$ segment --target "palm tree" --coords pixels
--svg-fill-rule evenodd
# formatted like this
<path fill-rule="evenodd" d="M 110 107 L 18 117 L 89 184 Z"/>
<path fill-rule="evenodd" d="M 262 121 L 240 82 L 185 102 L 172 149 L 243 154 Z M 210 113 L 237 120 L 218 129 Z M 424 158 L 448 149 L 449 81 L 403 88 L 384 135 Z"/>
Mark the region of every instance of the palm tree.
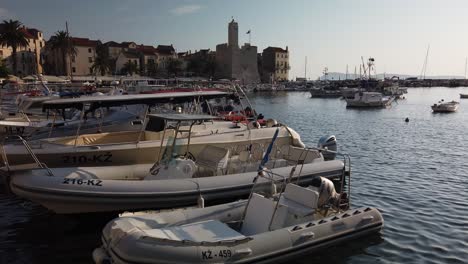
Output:
<path fill-rule="evenodd" d="M 57 31 L 50 39 L 48 42 L 48 45 L 52 51 L 56 51 L 60 53 L 61 54 L 62 62 L 62 66 L 66 75 L 67 63 L 67 57 L 70 56 L 74 56 L 77 54 L 77 50 L 73 45 L 71 41 L 68 33 L 64 31 Z"/>
<path fill-rule="evenodd" d="M 125 63 L 123 68 L 122 71 L 124 73 L 132 75 L 138 71 L 138 66 L 136 62 L 134 63 L 131 61 L 127 61 L 129 62 Z"/>
<path fill-rule="evenodd" d="M 108 49 L 106 45 L 99 43 L 96 48 L 96 57 L 94 63 L 91 68 L 93 72 L 99 71 L 101 75 L 102 76 L 103 76 L 112 68 L 110 67 L 111 61 L 109 55 Z"/>
<path fill-rule="evenodd" d="M 22 47 L 26 47 L 28 45 L 28 41 L 26 37 L 25 33 L 22 28 L 22 23 L 16 20 L 10 20 L 9 21 L 5 20 L 0 24 L 0 28 L 3 30 L 0 32 L 0 45 L 4 45 L 12 48 L 13 72 L 16 76 L 17 72 L 17 62 L 16 58 L 17 54 L 17 49 Z"/>

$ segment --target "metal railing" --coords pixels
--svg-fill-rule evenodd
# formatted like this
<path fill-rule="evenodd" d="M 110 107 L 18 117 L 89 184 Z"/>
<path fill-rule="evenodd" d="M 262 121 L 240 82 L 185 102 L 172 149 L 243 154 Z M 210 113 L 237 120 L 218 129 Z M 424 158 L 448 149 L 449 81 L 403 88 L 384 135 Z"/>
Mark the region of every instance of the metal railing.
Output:
<path fill-rule="evenodd" d="M 33 151 L 31 147 L 27 141 L 22 137 L 18 135 L 10 136 L 17 139 L 21 142 L 27 151 L 39 168 L 44 169 L 47 171 L 48 176 L 53 176 L 52 172 L 45 163 L 40 162 L 40 161 Z M 10 171 L 10 168 L 6 151 L 5 151 L 5 150 L 2 144 L 1 150 L 2 148 L 2 156 L 4 160 L 4 162 L 7 167 L 8 171 Z M 4 139 L 9 139 L 9 137 L 8 137 Z"/>

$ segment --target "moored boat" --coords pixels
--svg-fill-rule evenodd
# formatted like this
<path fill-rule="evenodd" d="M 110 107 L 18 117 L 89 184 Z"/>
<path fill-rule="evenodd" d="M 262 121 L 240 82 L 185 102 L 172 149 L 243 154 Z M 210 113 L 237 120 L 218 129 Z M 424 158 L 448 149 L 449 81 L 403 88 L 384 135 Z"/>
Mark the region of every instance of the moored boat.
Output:
<path fill-rule="evenodd" d="M 348 109 L 349 108 L 384 108 L 390 106 L 393 101 L 393 97 L 388 96 L 384 96 L 382 93 L 376 92 L 360 92 L 356 93 L 353 99 L 346 99 Z"/>
<path fill-rule="evenodd" d="M 235 136 L 229 137 L 226 144 L 217 134 L 209 136 L 201 143 L 191 136 L 194 124 L 203 121 L 211 120 L 213 116 L 176 114 L 166 115 L 153 115 L 164 119 L 165 126 L 160 139 L 159 151 L 149 158 L 157 163 L 123 165 L 117 166 L 48 168 L 31 153 L 39 168 L 10 171 L 11 180 L 10 185 L 11 189 L 16 195 L 40 204 L 58 213 L 78 213 L 133 210 L 149 208 L 170 208 L 194 203 L 199 195 L 203 195 L 206 199 L 211 200 L 239 198 L 248 194 L 263 154 L 267 149 L 260 139 L 248 141 L 244 144 L 233 144 Z M 275 142 L 272 158 L 265 166 L 277 173 L 284 173 L 294 167 L 300 160 L 301 166 L 291 177 L 300 184 L 308 184 L 313 177 L 320 175 L 332 178 L 339 178 L 346 171 L 344 162 L 329 156 L 336 147 L 335 137 L 325 137 L 319 142 L 320 146 L 327 146 L 328 150 L 306 149 L 284 134 L 288 133 L 284 127 L 273 127 Z M 180 125 L 187 120 L 191 122 L 187 130 Z M 114 158 L 108 154 L 98 158 L 104 160 Z M 171 121 L 176 121 L 174 129 L 169 127 Z M 328 161 L 324 159 L 322 152 L 327 153 Z M 181 133 L 188 133 L 189 137 L 184 137 Z M 184 144 L 177 144 L 180 140 Z"/>
<path fill-rule="evenodd" d="M 442 100 L 437 103 L 431 106 L 431 108 L 434 113 L 446 113 L 455 112 L 457 111 L 459 106 L 459 102 L 453 101 L 448 102 L 444 102 L 444 100 Z"/>
<path fill-rule="evenodd" d="M 381 213 L 375 208 L 369 207 L 350 209 L 349 177 L 347 187 L 340 187 L 341 191 L 337 193 L 332 182 L 324 177 L 315 177 L 307 188 L 294 184 L 292 178 L 285 182 L 286 174 L 278 174 L 261 168 L 253 182 L 268 183 L 275 187 L 277 181 L 281 182 L 279 189 L 271 188 L 269 192 L 260 192 L 253 186 L 249 199 L 203 208 L 178 210 L 171 212 L 126 214 L 108 223 L 102 231 L 102 246 L 94 250 L 93 258 L 96 263 L 234 263 L 275 263 L 292 259 L 349 240 L 380 231 L 384 223 Z M 344 186 L 344 175 L 339 186 Z"/>
<path fill-rule="evenodd" d="M 464 99 L 468 98 L 468 94 L 466 94 L 460 93 L 460 98 Z"/>

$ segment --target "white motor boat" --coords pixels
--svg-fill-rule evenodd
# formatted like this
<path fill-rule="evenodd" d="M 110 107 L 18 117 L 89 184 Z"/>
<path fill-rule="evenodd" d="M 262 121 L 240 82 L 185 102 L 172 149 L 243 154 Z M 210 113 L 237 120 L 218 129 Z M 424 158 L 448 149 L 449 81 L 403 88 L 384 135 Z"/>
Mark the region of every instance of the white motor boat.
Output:
<path fill-rule="evenodd" d="M 279 175 L 272 171 L 260 170 L 254 182 L 267 182 L 275 187 L 278 179 L 280 183 L 280 193 L 276 193 L 274 187 L 269 192 L 258 193 L 255 185 L 252 189 L 249 199 L 203 208 L 193 208 L 169 212 L 127 213 L 109 222 L 102 231 L 102 246 L 94 250 L 93 258 L 96 263 L 207 263 L 275 263 L 287 261 L 328 247 L 380 231 L 384 223 L 382 215 L 376 208 L 366 207 L 350 209 L 349 196 L 349 179 L 347 195 L 343 188 L 338 194 L 332 182 L 322 177 L 313 178 L 308 187 L 301 187 L 295 184 L 293 179 Z M 344 186 L 344 176 L 340 182 Z"/>
<path fill-rule="evenodd" d="M 101 166 L 154 163 L 154 158 L 159 150 L 165 120 L 155 117 L 147 116 L 148 121 L 142 119 L 125 122 L 129 125 L 140 129 L 122 129 L 115 132 L 79 134 L 84 129 L 97 131 L 102 123 L 95 122 L 85 128 L 86 122 L 78 128 L 72 136 L 46 138 L 28 142 L 38 159 L 49 167 Z M 77 118 L 76 123 L 84 122 L 86 115 L 95 115 L 100 113 L 99 109 L 124 105 L 140 104 L 151 105 L 172 102 L 191 102 L 198 100 L 202 101 L 217 98 L 224 98 L 231 95 L 227 93 L 216 91 L 203 91 L 201 92 L 184 92 L 157 94 L 125 95 L 63 99 L 44 102 L 44 106 L 47 111 L 51 109 L 62 112 L 66 109 L 75 108 L 83 110 L 81 116 Z M 231 122 L 210 122 L 194 124 L 192 137 L 195 143 L 205 144 L 207 137 L 213 135 L 216 143 L 225 144 L 232 142 L 233 144 L 248 143 L 253 140 L 269 141 L 275 130 L 266 128 L 256 129 L 250 129 L 246 123 L 237 125 Z M 15 166 L 19 166 L 34 163 L 30 156 L 29 152 L 23 145 L 10 143 L 3 146 L 2 161 L 7 161 L 11 170 L 16 170 Z M 297 133 L 290 129 L 283 128 L 280 137 L 292 137 L 301 146 Z M 187 138 L 188 134 L 184 132 L 180 132 Z M 123 128 L 122 123 L 118 123 L 118 127 Z"/>
<path fill-rule="evenodd" d="M 438 102 L 438 103 L 431 106 L 433 112 L 436 113 L 444 113 L 455 112 L 457 111 L 459 106 L 459 102 L 454 101 L 448 102 L 444 102 L 444 100 L 442 100 Z"/>
<path fill-rule="evenodd" d="M 263 165 L 275 173 L 284 174 L 291 170 L 291 178 L 299 184 L 307 184 L 315 177 L 320 175 L 329 178 L 341 178 L 346 168 L 344 161 L 338 160 L 324 160 L 321 149 L 309 149 L 295 146 L 289 137 L 279 137 L 284 128 L 274 127 L 274 146 L 262 145 L 258 139 L 247 144 L 235 145 L 223 142 L 218 135 L 207 136 L 203 143 L 196 143 L 195 137 L 181 138 L 181 122 L 191 121 L 190 129 L 184 130 L 190 134 L 193 124 L 203 120 L 211 120 L 213 116 L 199 115 L 157 115 L 157 116 L 176 121 L 175 130 L 165 127 L 160 142 L 159 152 L 151 158 L 157 163 L 96 167 L 47 168 L 32 152 L 33 158 L 37 161 L 38 168 L 22 170 L 10 171 L 11 180 L 10 185 L 11 189 L 16 195 L 40 204 L 60 214 L 132 210 L 150 208 L 171 208 L 195 203 L 200 195 L 209 200 L 231 199 L 246 196 L 251 188 L 264 153 L 272 153 L 271 160 Z M 330 156 L 330 150 L 334 148 L 334 137 L 328 137 L 333 141 L 324 142 L 331 147 L 325 150 Z M 103 156 L 102 159 L 109 159 L 113 156 Z M 166 141 L 165 137 L 175 137 Z M 178 141 L 187 142 L 179 145 Z M 227 137 L 233 141 L 235 137 Z"/>
<path fill-rule="evenodd" d="M 393 97 L 388 96 L 384 96 L 382 93 L 376 92 L 360 92 L 356 93 L 353 99 L 346 99 L 348 109 L 349 108 L 384 108 L 390 106 L 393 101 Z"/>

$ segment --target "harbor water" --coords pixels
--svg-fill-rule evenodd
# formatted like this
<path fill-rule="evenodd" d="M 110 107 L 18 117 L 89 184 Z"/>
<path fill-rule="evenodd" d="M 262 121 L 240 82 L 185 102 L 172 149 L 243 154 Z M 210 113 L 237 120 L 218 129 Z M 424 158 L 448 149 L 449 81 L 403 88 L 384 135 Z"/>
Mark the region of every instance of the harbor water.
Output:
<path fill-rule="evenodd" d="M 346 109 L 346 102 L 339 99 L 311 99 L 309 93 L 302 92 L 280 93 L 260 93 L 252 95 L 251 100 L 258 112 L 267 117 L 273 117 L 298 131 L 306 145 L 315 146 L 321 136 L 332 134 L 338 138 L 338 151 L 350 154 L 352 159 L 351 201 L 353 206 L 375 206 L 383 212 L 385 226 L 381 234 L 367 237 L 327 249 L 295 261 L 295 263 L 468 263 L 468 135 L 468 99 L 461 102 L 458 112 L 449 114 L 433 114 L 430 106 L 440 100 L 459 100 L 459 92 L 468 93 L 468 88 L 411 88 L 405 99 L 396 101 L 389 109 L 369 110 Z M 0 194 L 0 263 L 92 263 L 91 251 L 100 244 L 100 234 L 102 227 L 115 215 L 98 215 L 62 216 L 53 214 L 38 206 L 14 197 L 1 189 Z"/>

